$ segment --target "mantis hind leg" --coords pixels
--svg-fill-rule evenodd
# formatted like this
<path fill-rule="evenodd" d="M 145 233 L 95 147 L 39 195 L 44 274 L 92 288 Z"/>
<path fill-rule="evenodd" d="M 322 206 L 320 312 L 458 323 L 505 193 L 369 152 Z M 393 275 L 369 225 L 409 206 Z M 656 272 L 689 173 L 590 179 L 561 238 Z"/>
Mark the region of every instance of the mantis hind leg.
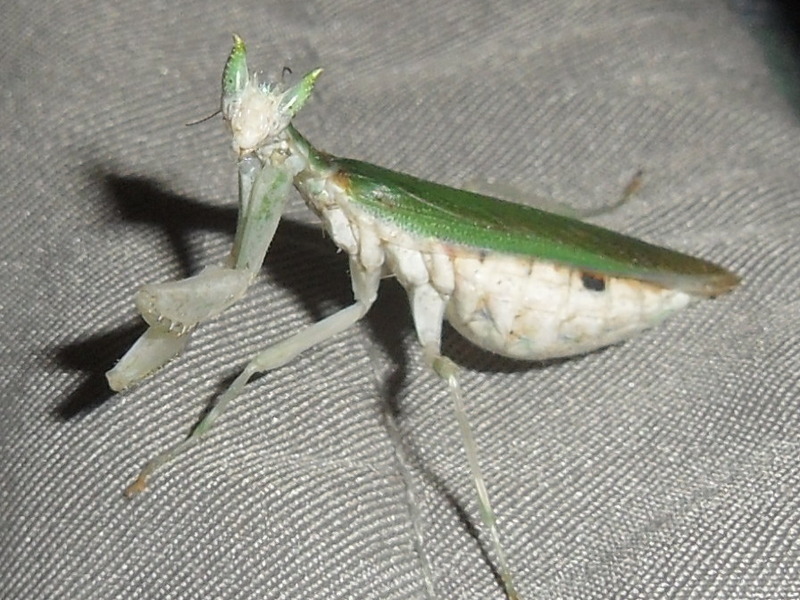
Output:
<path fill-rule="evenodd" d="M 252 358 L 241 372 L 218 399 L 204 417 L 194 428 L 187 438 L 146 463 L 134 483 L 126 489 L 125 494 L 130 497 L 139 493 L 146 489 L 148 479 L 156 469 L 193 447 L 211 428 L 230 403 L 238 396 L 249 381 L 254 376 L 283 366 L 304 351 L 346 330 L 365 315 L 376 298 L 381 273 L 363 270 L 355 261 L 351 259 L 351 272 L 355 300 L 353 304 L 319 321 L 265 349 Z"/>
<path fill-rule="evenodd" d="M 488 533 L 498 566 L 501 580 L 509 600 L 520 600 L 520 596 L 516 590 L 506 554 L 501 541 L 494 510 L 491 504 L 484 476 L 480 464 L 477 444 L 469 420 L 459 379 L 459 369 L 453 361 L 441 354 L 441 330 L 446 301 L 431 287 L 425 285 L 413 289 L 409 293 L 415 325 L 425 360 L 430 367 L 447 385 L 460 431 L 470 471 L 471 478 L 476 492 L 481 519 Z"/>
<path fill-rule="evenodd" d="M 530 206 L 566 217 L 580 219 L 595 217 L 610 213 L 627 203 L 643 184 L 643 177 L 644 171 L 639 169 L 631 178 L 621 193 L 619 198 L 612 203 L 598 208 L 580 209 L 572 207 L 564 203 L 529 192 L 511 185 L 491 179 L 473 179 L 464 183 L 464 188 L 469 191 L 510 201 L 516 203 Z"/>

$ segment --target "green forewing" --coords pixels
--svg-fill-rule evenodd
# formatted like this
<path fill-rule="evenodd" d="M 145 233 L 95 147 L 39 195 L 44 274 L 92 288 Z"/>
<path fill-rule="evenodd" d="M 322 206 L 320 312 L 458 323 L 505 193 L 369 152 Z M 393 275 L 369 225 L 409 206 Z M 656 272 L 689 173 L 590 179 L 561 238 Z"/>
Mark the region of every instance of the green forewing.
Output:
<path fill-rule="evenodd" d="M 332 164 L 348 181 L 353 198 L 369 212 L 417 235 L 436 238 L 449 243 L 503 253 L 544 259 L 572 266 L 599 274 L 637 279 L 695 294 L 710 296 L 719 294 L 735 286 L 739 279 L 727 270 L 710 262 L 658 246 L 584 222 L 526 206 L 434 183 L 357 160 L 336 158 Z"/>

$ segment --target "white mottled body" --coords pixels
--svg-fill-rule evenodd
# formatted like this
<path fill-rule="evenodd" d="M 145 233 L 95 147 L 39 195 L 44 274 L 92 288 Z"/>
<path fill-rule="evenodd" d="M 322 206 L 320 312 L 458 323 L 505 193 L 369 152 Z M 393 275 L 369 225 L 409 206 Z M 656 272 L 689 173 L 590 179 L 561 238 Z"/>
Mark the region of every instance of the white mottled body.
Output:
<path fill-rule="evenodd" d="M 382 270 L 383 275 L 395 276 L 413 298 L 426 298 L 433 319 L 445 317 L 459 333 L 480 347 L 508 357 L 529 360 L 539 360 L 580 354 L 621 341 L 661 321 L 694 300 L 691 294 L 632 279 L 606 276 L 594 279 L 602 284 L 599 290 L 583 284 L 586 273 L 577 268 L 531 257 L 505 254 L 448 243 L 438 239 L 421 237 L 395 224 L 373 216 L 351 198 L 346 188 L 347 179 L 334 171 L 315 170 L 309 163 L 295 178 L 295 185 L 310 207 L 317 214 L 336 245 L 358 261 L 365 270 Z M 415 320 L 426 318 L 415 314 Z"/>

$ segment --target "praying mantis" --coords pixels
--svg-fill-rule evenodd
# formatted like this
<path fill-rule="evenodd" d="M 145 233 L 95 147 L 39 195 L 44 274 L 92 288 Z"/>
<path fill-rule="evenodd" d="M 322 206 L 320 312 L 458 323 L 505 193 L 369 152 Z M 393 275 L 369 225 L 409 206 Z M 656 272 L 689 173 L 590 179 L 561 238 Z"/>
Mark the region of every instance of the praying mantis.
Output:
<path fill-rule="evenodd" d="M 440 352 L 443 320 L 476 345 L 506 357 L 534 361 L 581 354 L 625 340 L 697 300 L 721 295 L 736 286 L 740 278 L 721 266 L 568 217 L 423 180 L 365 162 L 332 156 L 314 148 L 292 125 L 293 118 L 308 100 L 322 69 L 311 71 L 293 86 L 261 81 L 247 69 L 245 42 L 236 35 L 223 72 L 221 113 L 231 135 L 238 168 L 239 210 L 233 249 L 225 266 L 211 266 L 184 280 L 144 286 L 136 295 L 134 303 L 149 327 L 106 376 L 113 391 L 125 390 L 155 372 L 183 350 L 198 324 L 214 318 L 244 296 L 260 269 L 292 188 L 296 188 L 338 248 L 348 255 L 354 303 L 267 348 L 252 358 L 186 439 L 149 461 L 126 492 L 130 497 L 144 490 L 153 471 L 196 444 L 255 375 L 281 367 L 304 351 L 339 334 L 362 319 L 376 299 L 381 278 L 393 275 L 406 290 L 423 359 L 446 386 L 453 402 L 483 520 L 508 598 L 519 598 L 479 462 L 477 447 L 467 416 L 457 365 Z"/>

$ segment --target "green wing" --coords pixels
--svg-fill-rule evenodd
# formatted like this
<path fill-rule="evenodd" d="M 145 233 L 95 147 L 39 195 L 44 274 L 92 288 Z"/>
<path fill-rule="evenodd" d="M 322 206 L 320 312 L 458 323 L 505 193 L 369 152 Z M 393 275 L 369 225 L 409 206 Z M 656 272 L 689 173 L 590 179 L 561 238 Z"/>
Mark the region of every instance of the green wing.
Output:
<path fill-rule="evenodd" d="M 535 257 L 573 266 L 596 274 L 632 278 L 705 296 L 716 296 L 735 286 L 740 281 L 736 275 L 710 262 L 652 244 L 590 224 L 530 207 L 434 183 L 357 160 L 336 158 L 331 161 L 341 180 L 345 179 L 354 199 L 369 212 L 417 235 L 437 238 L 454 244 L 509 254 Z"/>

